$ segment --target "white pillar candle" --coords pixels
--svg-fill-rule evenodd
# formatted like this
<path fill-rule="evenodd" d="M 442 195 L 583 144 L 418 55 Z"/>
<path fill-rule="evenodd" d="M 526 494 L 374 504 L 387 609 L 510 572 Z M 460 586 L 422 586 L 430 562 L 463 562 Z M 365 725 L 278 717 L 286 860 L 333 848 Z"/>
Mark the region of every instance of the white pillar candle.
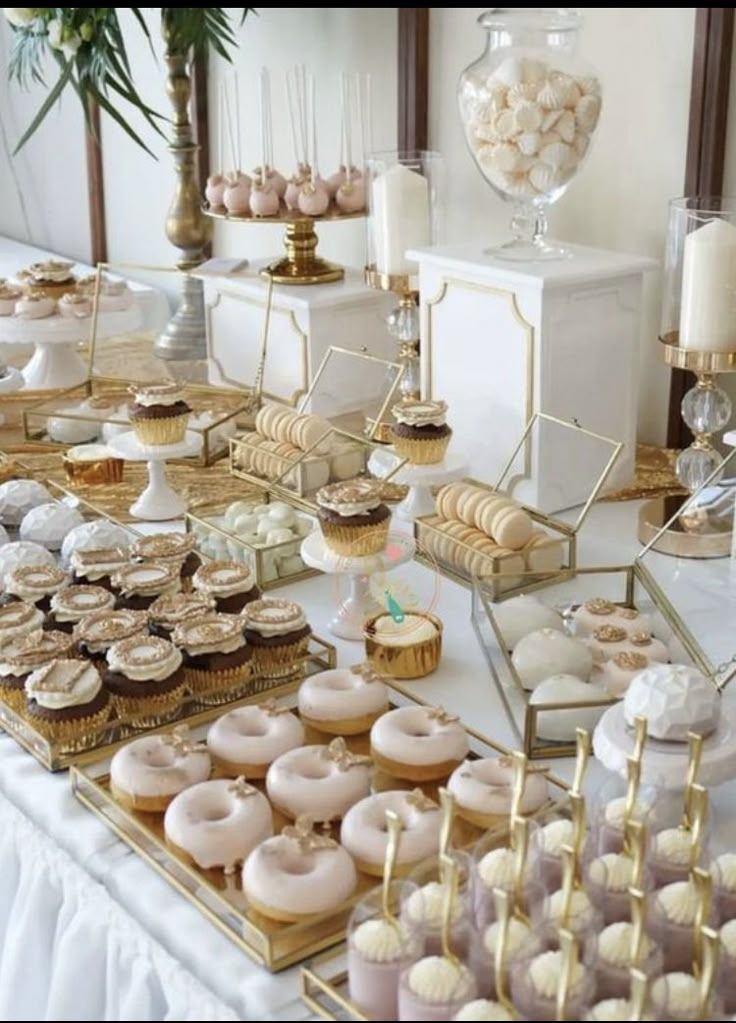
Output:
<path fill-rule="evenodd" d="M 736 227 L 723 219 L 713 219 L 687 236 L 684 247 L 679 345 L 684 348 L 704 351 L 727 352 L 736 351 Z"/>
<path fill-rule="evenodd" d="M 417 264 L 406 259 L 405 254 L 407 250 L 428 245 L 431 241 L 430 228 L 429 189 L 427 179 L 420 174 L 400 164 L 395 164 L 384 173 L 375 178 L 372 187 L 372 222 L 376 269 L 381 273 L 395 275 L 417 273 Z"/>

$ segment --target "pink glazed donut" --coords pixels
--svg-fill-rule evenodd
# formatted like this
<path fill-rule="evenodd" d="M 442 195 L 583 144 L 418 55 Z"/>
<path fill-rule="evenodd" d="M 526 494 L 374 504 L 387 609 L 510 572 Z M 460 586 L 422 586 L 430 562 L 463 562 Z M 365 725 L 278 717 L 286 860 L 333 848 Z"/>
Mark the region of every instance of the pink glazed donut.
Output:
<path fill-rule="evenodd" d="M 349 854 L 329 836 L 314 833 L 310 817 L 301 817 L 294 824 L 283 829 L 282 833 L 263 842 L 252 851 L 244 864 L 242 877 L 243 889 L 251 908 L 274 920 L 292 922 L 332 910 L 353 894 L 357 884 L 356 868 Z"/>
<path fill-rule="evenodd" d="M 475 825 L 488 829 L 496 822 L 495 818 L 508 816 L 512 803 L 514 772 L 510 758 L 500 757 L 491 757 L 474 760 L 467 760 L 454 771 L 448 782 L 448 788 L 454 795 L 458 814 Z M 544 773 L 530 772 L 527 776 L 519 810 L 523 814 L 533 813 L 545 803 L 548 797 L 547 782 Z"/>
<path fill-rule="evenodd" d="M 469 750 L 467 735 L 457 716 L 450 714 L 440 707 L 407 706 L 390 711 L 379 718 L 371 728 L 371 753 L 377 766 L 395 777 L 421 782 L 446 778 L 465 758 Z"/>
<path fill-rule="evenodd" d="M 143 736 L 130 742 L 115 753 L 110 764 L 110 784 L 112 793 L 116 800 L 133 809 L 151 812 L 164 812 L 175 796 L 184 789 L 209 778 L 211 766 L 210 758 L 204 745 L 191 739 L 185 726 L 180 726 L 168 734 Z"/>
<path fill-rule="evenodd" d="M 341 818 L 350 807 L 369 793 L 372 779 L 372 762 L 369 757 L 351 753 L 347 748 L 344 739 L 337 737 L 328 745 L 310 745 L 295 749 L 281 755 L 270 767 L 266 776 L 267 794 L 273 806 L 292 819 L 308 814 L 315 822 L 327 822 Z"/>
<path fill-rule="evenodd" d="M 416 865 L 437 852 L 442 816 L 438 805 L 418 788 L 410 792 L 397 790 L 378 793 L 361 800 L 346 813 L 341 828 L 341 843 L 352 856 L 360 871 L 376 876 L 382 876 L 388 836 L 386 825 L 386 810 L 394 811 L 400 818 L 403 828 L 400 836 L 396 868 L 397 874 L 405 874 Z"/>
<path fill-rule="evenodd" d="M 273 700 L 262 704 L 236 708 L 216 720 L 207 734 L 207 746 L 214 765 L 223 772 L 234 777 L 241 775 L 247 778 L 265 778 L 269 765 L 285 752 L 300 746 L 304 741 L 304 728 L 298 718 L 286 708 L 277 706 Z"/>
<path fill-rule="evenodd" d="M 321 672 L 310 677 L 301 684 L 298 697 L 300 716 L 305 723 L 322 732 L 339 735 L 352 735 L 368 731 L 375 720 L 387 711 L 389 703 L 387 687 L 375 673 L 369 665 L 361 665 L 351 669 L 334 669 Z"/>

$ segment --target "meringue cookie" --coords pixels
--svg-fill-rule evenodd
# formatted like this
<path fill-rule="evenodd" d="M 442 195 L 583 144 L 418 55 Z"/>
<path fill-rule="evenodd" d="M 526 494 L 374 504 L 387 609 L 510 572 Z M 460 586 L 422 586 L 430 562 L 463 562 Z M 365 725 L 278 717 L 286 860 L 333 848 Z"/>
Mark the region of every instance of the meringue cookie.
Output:
<path fill-rule="evenodd" d="M 593 131 L 596 126 L 600 112 L 601 103 L 599 97 L 591 95 L 581 97 L 575 107 L 575 118 L 577 126 L 584 131 L 589 133 Z"/>
<path fill-rule="evenodd" d="M 541 127 L 543 119 L 543 112 L 540 106 L 536 102 L 523 100 L 514 108 L 513 115 L 515 126 L 518 131 L 536 131 Z"/>
<path fill-rule="evenodd" d="M 533 156 L 538 152 L 542 137 L 540 131 L 533 131 L 529 132 L 524 132 L 517 137 L 516 143 L 520 152 L 526 156 Z"/>

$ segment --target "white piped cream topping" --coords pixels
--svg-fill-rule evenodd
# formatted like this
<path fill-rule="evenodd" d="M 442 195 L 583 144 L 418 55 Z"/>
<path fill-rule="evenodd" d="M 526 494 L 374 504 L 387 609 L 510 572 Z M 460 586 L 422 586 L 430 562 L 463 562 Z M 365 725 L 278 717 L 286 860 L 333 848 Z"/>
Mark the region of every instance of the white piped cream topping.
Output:
<path fill-rule="evenodd" d="M 699 902 L 697 892 L 694 885 L 689 881 L 679 881 L 667 885 L 660 890 L 656 897 L 656 902 L 660 910 L 665 917 L 674 923 L 683 926 L 691 926 L 695 920 Z"/>
<path fill-rule="evenodd" d="M 139 564 L 127 565 L 115 572 L 111 579 L 112 586 L 121 591 L 124 595 L 155 596 L 167 593 L 177 592 L 181 586 L 179 564 L 146 562 Z"/>
<path fill-rule="evenodd" d="M 633 1005 L 627 999 L 619 998 L 612 998 L 601 1001 L 594 1005 L 585 1018 L 588 1021 L 621 1021 L 626 1021 L 632 1019 Z"/>
<path fill-rule="evenodd" d="M 444 400 L 409 401 L 398 403 L 392 407 L 392 415 L 397 422 L 406 425 L 417 428 L 428 426 L 440 427 L 446 424 L 447 404 Z"/>
<path fill-rule="evenodd" d="M 5 588 L 7 592 L 31 603 L 45 596 L 58 592 L 67 582 L 65 573 L 59 567 L 48 565 L 26 565 L 16 567 L 7 578 Z"/>
<path fill-rule="evenodd" d="M 701 995 L 699 982 L 692 975 L 681 972 L 667 973 L 654 981 L 651 990 L 652 1001 L 658 1006 L 671 1013 L 677 1012 L 678 1017 L 683 1017 L 687 1014 L 694 1013 L 699 1009 Z"/>
<path fill-rule="evenodd" d="M 380 918 L 363 921 L 354 931 L 351 938 L 353 945 L 364 958 L 373 962 L 393 962 L 406 955 L 409 942 L 408 932 L 400 922 L 390 923 L 384 919 Z"/>
<path fill-rule="evenodd" d="M 684 866 L 689 865 L 692 847 L 692 833 L 682 828 L 668 828 L 656 834 L 653 841 L 653 851 L 656 858 L 674 864 Z"/>
<path fill-rule="evenodd" d="M 612 800 L 606 805 L 604 813 L 606 822 L 612 827 L 618 830 L 623 830 L 625 819 L 626 797 L 622 796 Z M 646 811 L 644 807 L 637 801 L 634 806 L 632 814 L 632 819 L 638 821 L 643 821 Z"/>
<path fill-rule="evenodd" d="M 551 999 L 556 997 L 559 981 L 562 971 L 562 957 L 560 951 L 549 951 L 536 956 L 532 961 L 529 968 L 529 975 L 533 988 L 542 998 Z M 575 962 L 571 971 L 569 990 L 572 990 L 582 982 L 584 969 L 580 962 Z"/>
<path fill-rule="evenodd" d="M 721 927 L 720 932 L 720 940 L 727 954 L 732 958 L 736 958 L 736 920 L 730 920 Z"/>
<path fill-rule="evenodd" d="M 572 822 L 566 819 L 557 819 L 544 826 L 541 833 L 542 843 L 545 853 L 550 856 L 560 856 L 563 845 L 572 845 L 574 834 L 574 828 Z"/>
<path fill-rule="evenodd" d="M 598 953 L 601 959 L 617 967 L 626 968 L 630 965 L 632 949 L 633 934 L 634 928 L 630 922 L 621 921 L 610 924 L 598 935 Z M 648 936 L 642 935 L 641 955 L 644 959 L 650 954 L 652 943 Z"/>
<path fill-rule="evenodd" d="M 191 655 L 202 655 L 212 653 L 231 653 L 242 648 L 246 643 L 240 617 L 233 615 L 211 613 L 201 615 L 195 619 L 182 622 L 175 627 L 172 637 L 173 642 Z"/>
<path fill-rule="evenodd" d="M 500 887 L 508 890 L 514 885 L 515 855 L 511 849 L 505 848 L 491 850 L 481 859 L 478 865 L 478 871 L 484 885 L 488 888 Z"/>
<path fill-rule="evenodd" d="M 591 861 L 589 868 L 589 877 L 592 882 L 614 892 L 623 892 L 631 885 L 633 877 L 633 861 L 631 857 L 616 853 L 607 853 Z"/>
<path fill-rule="evenodd" d="M 453 1018 L 457 1021 L 480 1021 L 489 1020 L 506 1021 L 515 1019 L 499 1002 L 483 999 L 478 999 L 465 1004 Z"/>
<path fill-rule="evenodd" d="M 248 592 L 255 586 L 255 580 L 253 574 L 247 565 L 232 561 L 213 561 L 199 567 L 194 574 L 192 581 L 194 587 L 197 591 L 217 597 L 225 597 Z"/>
<path fill-rule="evenodd" d="M 25 692 L 29 699 L 34 699 L 39 706 L 51 710 L 59 710 L 92 702 L 101 689 L 101 678 L 96 668 L 88 662 L 70 659 L 57 659 L 31 673 L 25 683 Z"/>
<path fill-rule="evenodd" d="M 93 612 L 114 608 L 115 598 L 113 594 L 103 588 L 93 585 L 80 584 L 67 587 L 54 594 L 51 599 L 50 607 L 56 621 L 76 623 L 84 616 Z"/>
<path fill-rule="evenodd" d="M 381 503 L 382 490 L 380 481 L 363 478 L 359 478 L 350 481 L 335 483 L 323 487 L 317 492 L 316 499 L 319 507 L 332 511 L 343 517 L 348 517 L 365 514 L 378 507 Z"/>
<path fill-rule="evenodd" d="M 253 631 L 264 637 L 279 636 L 303 629 L 307 624 L 303 609 L 298 604 L 286 600 L 268 599 L 251 601 L 242 611 L 241 616 L 245 628 Z"/>
<path fill-rule="evenodd" d="M 173 381 L 165 381 L 148 385 L 130 387 L 129 392 L 133 397 L 134 402 L 139 405 L 148 407 L 161 406 L 170 406 L 185 401 L 185 392 L 183 386 Z"/>
<path fill-rule="evenodd" d="M 592 921 L 594 913 L 593 907 L 585 891 L 575 889 L 572 893 L 569 909 L 569 918 L 571 925 L 577 923 L 581 926 L 586 926 Z M 558 926 L 562 924 L 562 917 L 565 906 L 565 890 L 559 889 L 549 897 L 547 905 L 547 915 Z"/>
<path fill-rule="evenodd" d="M 155 636 L 135 636 L 113 644 L 107 651 L 107 662 L 110 670 L 123 675 L 130 680 L 142 682 L 151 681 L 162 681 L 178 670 L 182 663 L 182 653 L 169 641 Z"/>
<path fill-rule="evenodd" d="M 394 647 L 408 646 L 433 640 L 437 635 L 437 626 L 428 618 L 417 614 L 405 613 L 403 621 L 397 622 L 389 615 L 384 615 L 378 618 L 370 628 L 370 634 L 376 641 L 385 646 Z"/>
<path fill-rule="evenodd" d="M 44 614 L 33 605 L 20 601 L 16 601 L 5 605 L 0 605 L 0 639 L 4 640 L 12 636 L 26 635 L 33 632 L 44 623 Z"/>
<path fill-rule="evenodd" d="M 711 867 L 711 872 L 714 883 L 720 887 L 729 891 L 736 891 L 736 853 L 727 852 L 717 857 Z"/>
<path fill-rule="evenodd" d="M 511 917 L 508 927 L 506 943 L 506 955 L 510 957 L 520 950 L 533 936 L 531 929 L 527 924 L 515 917 Z M 487 927 L 483 935 L 483 942 L 488 954 L 494 957 L 500 933 L 500 924 L 496 922 Z"/>
<path fill-rule="evenodd" d="M 442 923 L 445 899 L 447 888 L 442 882 L 429 882 L 411 894 L 405 904 L 405 909 L 410 920 L 417 923 L 423 923 L 432 927 L 440 927 Z M 462 905 L 460 899 L 454 899 L 452 917 L 453 921 L 458 920 L 462 913 Z"/>
<path fill-rule="evenodd" d="M 412 993 L 425 1002 L 432 1004 L 456 1001 L 462 998 L 464 994 L 472 989 L 473 978 L 469 969 L 461 964 L 457 965 L 442 956 L 430 956 L 420 960 L 409 970 L 408 985 Z"/>

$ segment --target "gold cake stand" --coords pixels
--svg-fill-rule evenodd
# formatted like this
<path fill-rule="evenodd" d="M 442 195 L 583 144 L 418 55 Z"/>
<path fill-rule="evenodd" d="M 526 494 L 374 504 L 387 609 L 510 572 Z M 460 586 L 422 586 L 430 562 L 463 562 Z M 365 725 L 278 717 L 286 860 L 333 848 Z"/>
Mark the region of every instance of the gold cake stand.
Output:
<path fill-rule="evenodd" d="M 290 211 L 283 203 L 277 215 L 266 217 L 256 217 L 252 215 L 231 215 L 222 207 L 203 206 L 203 213 L 212 218 L 234 223 L 255 224 L 283 224 L 286 228 L 284 240 L 286 256 L 269 264 L 261 270 L 261 274 L 278 284 L 307 285 L 335 282 L 344 279 L 344 268 L 320 257 L 317 253 L 318 237 L 314 228 L 315 222 L 329 222 L 349 220 L 365 217 L 365 211 L 345 214 L 333 205 L 320 217 L 307 216 L 297 211 Z"/>

